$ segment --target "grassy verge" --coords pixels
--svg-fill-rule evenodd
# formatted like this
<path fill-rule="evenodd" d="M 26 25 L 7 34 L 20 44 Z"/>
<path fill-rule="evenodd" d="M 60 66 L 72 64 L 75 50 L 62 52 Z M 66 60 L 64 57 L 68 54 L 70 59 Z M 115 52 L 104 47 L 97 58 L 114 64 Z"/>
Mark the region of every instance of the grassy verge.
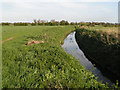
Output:
<path fill-rule="evenodd" d="M 0 89 L 2 89 L 2 44 L 0 43 L 0 85 Z M 2 39 L 2 26 L 0 24 L 0 41 L 1 43 Z"/>
<path fill-rule="evenodd" d="M 116 82 L 116 80 L 120 80 L 120 62 L 119 57 L 120 49 L 120 45 L 118 39 L 115 35 L 109 34 L 108 33 L 97 30 L 89 30 L 84 28 L 82 29 L 77 29 L 76 32 L 76 36 L 75 34 L 76 40 L 79 46 L 83 51 L 87 57 L 88 59 L 92 61 L 92 63 L 96 64 L 96 65 L 100 70 L 101 68 L 101 70 L 105 76 L 109 77 L 113 82 Z"/>
<path fill-rule="evenodd" d="M 79 61 L 78 61 L 70 55 L 65 52 L 62 48 L 60 43 L 63 42 L 63 38 L 65 37 L 66 33 L 70 32 L 74 30 L 74 26 L 51 26 L 53 27 L 47 26 L 33 26 L 35 27 L 27 26 L 20 26 L 22 27 L 16 26 L 17 27 L 11 26 L 3 26 L 3 35 L 2 33 L 3 40 L 5 40 L 10 37 L 15 36 L 15 38 L 6 42 L 2 43 L 3 47 L 2 48 L 2 55 L 3 59 L 2 66 L 2 83 L 3 81 L 2 86 L 4 88 L 22 88 L 20 87 L 29 88 L 48 88 L 52 87 L 59 88 L 103 88 L 108 87 L 103 84 L 99 82 L 97 82 L 96 78 L 92 73 L 88 71 L 81 65 Z M 34 44 L 32 44 L 27 46 L 24 44 L 31 40 L 44 41 L 44 43 Z"/>

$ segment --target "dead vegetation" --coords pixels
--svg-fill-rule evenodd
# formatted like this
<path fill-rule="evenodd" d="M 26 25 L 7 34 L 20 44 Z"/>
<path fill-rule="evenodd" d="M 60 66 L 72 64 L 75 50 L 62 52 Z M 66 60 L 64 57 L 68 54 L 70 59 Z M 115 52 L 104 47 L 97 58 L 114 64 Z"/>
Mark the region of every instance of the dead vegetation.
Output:
<path fill-rule="evenodd" d="M 45 43 L 45 41 L 41 40 L 43 41 L 39 41 L 33 40 L 32 41 L 28 41 L 25 45 L 37 44 L 41 43 Z"/>
<path fill-rule="evenodd" d="M 14 39 L 15 36 L 9 38 L 5 40 L 4 40 L 1 42 L 0 43 L 3 43 L 10 40 Z"/>

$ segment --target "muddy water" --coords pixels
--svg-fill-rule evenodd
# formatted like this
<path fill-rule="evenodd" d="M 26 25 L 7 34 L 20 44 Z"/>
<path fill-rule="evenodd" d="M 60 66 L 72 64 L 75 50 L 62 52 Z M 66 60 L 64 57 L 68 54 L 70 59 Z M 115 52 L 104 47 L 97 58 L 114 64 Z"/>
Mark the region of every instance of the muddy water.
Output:
<path fill-rule="evenodd" d="M 87 59 L 82 51 L 82 49 L 81 51 L 75 39 L 75 32 L 73 32 L 69 34 L 64 41 L 64 45 L 63 43 L 62 47 L 65 51 L 66 52 L 70 54 L 72 54 L 72 56 L 79 60 L 82 65 L 86 67 L 87 70 L 91 71 L 94 75 L 98 77 L 98 81 L 103 81 L 101 82 L 106 83 L 107 82 L 110 87 L 113 83 L 107 78 L 108 77 L 103 76 L 100 70 L 96 67 L 94 67 L 94 65 Z"/>

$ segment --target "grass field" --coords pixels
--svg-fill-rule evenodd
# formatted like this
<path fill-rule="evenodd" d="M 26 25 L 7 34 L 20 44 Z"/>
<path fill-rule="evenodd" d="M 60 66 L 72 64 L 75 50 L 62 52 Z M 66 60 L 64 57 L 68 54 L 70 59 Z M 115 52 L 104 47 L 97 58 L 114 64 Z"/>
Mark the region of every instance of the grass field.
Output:
<path fill-rule="evenodd" d="M 94 30 L 97 31 L 101 31 L 103 33 L 107 33 L 109 35 L 114 35 L 117 39 L 118 37 L 118 27 L 104 27 L 100 25 L 97 26 L 97 25 L 94 27 L 86 27 L 86 29 L 94 31 Z"/>
<path fill-rule="evenodd" d="M 2 42 L 2 87 L 5 88 L 18 88 L 22 87 L 35 88 L 41 88 L 45 87 L 48 88 L 52 87 L 63 88 L 91 88 L 101 88 L 108 87 L 103 84 L 99 82 L 96 81 L 96 77 L 90 72 L 85 69 L 80 63 L 79 61 L 78 61 L 70 55 L 68 54 L 62 49 L 61 44 L 64 40 L 67 34 L 74 30 L 75 30 L 73 26 L 3 26 L 2 33 L 2 37 L 4 42 Z M 43 43 L 27 45 L 25 45 L 28 41 L 32 41 L 33 40 L 40 41 L 38 42 L 44 41 Z"/>

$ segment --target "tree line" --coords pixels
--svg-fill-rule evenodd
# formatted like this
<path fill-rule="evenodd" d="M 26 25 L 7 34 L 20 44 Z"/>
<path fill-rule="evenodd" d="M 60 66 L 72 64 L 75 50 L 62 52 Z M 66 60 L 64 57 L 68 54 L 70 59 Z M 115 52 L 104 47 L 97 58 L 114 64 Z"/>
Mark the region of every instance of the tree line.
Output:
<path fill-rule="evenodd" d="M 54 20 L 49 21 L 49 22 L 45 20 L 43 20 L 37 19 L 39 20 L 34 19 L 32 23 L 27 23 L 19 22 L 11 23 L 5 22 L 7 23 L 0 23 L 4 26 L 10 26 L 8 25 L 20 26 L 29 26 L 27 25 L 36 26 L 38 25 L 39 26 L 44 26 L 42 25 L 47 26 L 52 26 L 65 25 L 73 25 L 86 26 L 93 26 L 93 27 L 97 25 L 101 25 L 105 27 L 116 27 L 120 26 L 120 24 L 116 23 L 112 23 L 98 22 L 69 22 L 65 20 L 58 21 Z"/>

